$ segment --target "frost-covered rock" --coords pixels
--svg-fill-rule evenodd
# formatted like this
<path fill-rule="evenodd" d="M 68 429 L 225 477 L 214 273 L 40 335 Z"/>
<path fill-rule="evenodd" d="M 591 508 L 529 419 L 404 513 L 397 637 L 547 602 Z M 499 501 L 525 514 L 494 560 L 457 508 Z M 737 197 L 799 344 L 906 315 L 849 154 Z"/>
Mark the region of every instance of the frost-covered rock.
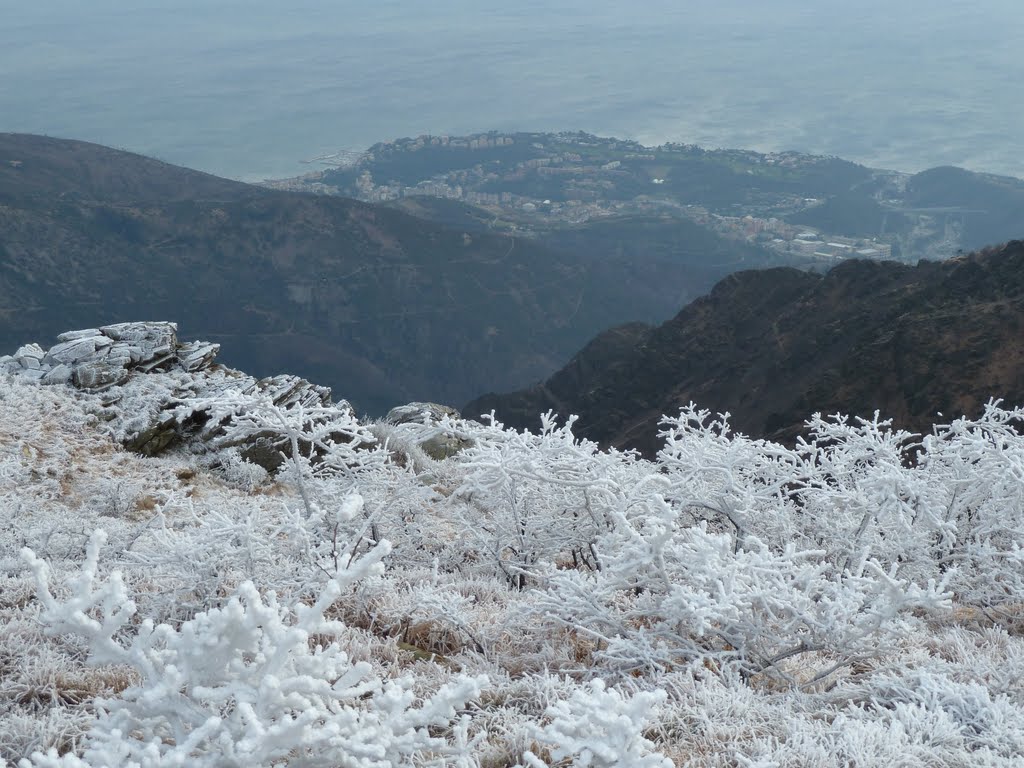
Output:
<path fill-rule="evenodd" d="M 50 369 L 42 378 L 43 384 L 66 384 L 72 380 L 73 371 L 71 367 L 65 364 L 59 364 Z"/>
<path fill-rule="evenodd" d="M 72 364 L 82 361 L 87 361 L 95 356 L 98 350 L 105 350 L 113 344 L 113 340 L 100 334 L 76 339 L 59 343 L 51 348 L 48 353 L 48 357 L 61 363 Z"/>
<path fill-rule="evenodd" d="M 330 389 L 291 375 L 282 375 L 256 380 L 231 370 L 233 380 L 229 389 L 213 387 L 180 403 L 174 414 L 184 423 L 200 423 L 197 436 L 213 450 L 236 449 L 243 460 L 271 472 L 277 471 L 285 461 L 298 454 L 317 464 L 333 446 L 352 443 L 356 445 L 374 443 L 375 439 L 360 426 L 350 405 L 347 401 L 332 402 Z"/>
<path fill-rule="evenodd" d="M 428 457 L 435 460 L 442 460 L 455 455 L 471 445 L 470 441 L 446 428 L 444 424 L 461 418 L 459 411 L 452 407 L 430 402 L 414 402 L 391 409 L 384 419 L 385 424 L 398 425 L 421 425 L 426 428 L 417 435 L 416 445 Z"/>
<path fill-rule="evenodd" d="M 33 343 L 31 344 L 24 345 L 15 352 L 14 356 L 19 362 L 27 358 L 33 358 L 40 361 L 45 355 L 45 351 L 37 344 Z"/>
<path fill-rule="evenodd" d="M 135 343 L 144 348 L 150 348 L 152 356 L 171 351 L 177 343 L 177 324 L 172 322 L 160 321 L 158 322 L 128 322 L 109 325 L 99 328 L 102 334 L 114 340 L 129 343 Z"/>
<path fill-rule="evenodd" d="M 0 358 L 0 372 L 22 376 L 49 384 L 71 383 L 77 388 L 89 391 L 102 391 L 124 382 L 135 371 L 148 372 L 161 368 L 170 368 L 177 364 L 182 370 L 193 372 L 209 368 L 220 346 L 203 342 L 180 345 L 176 337 L 176 324 L 167 322 L 134 322 L 65 332 L 56 337 L 58 342 L 47 351 L 35 343 L 22 346 L 13 355 Z"/>
<path fill-rule="evenodd" d="M 79 339 L 103 335 L 99 328 L 88 328 L 63 332 L 56 337 L 58 342 L 62 342 L 73 341 Z"/>
<path fill-rule="evenodd" d="M 377 439 L 361 427 L 348 402 L 333 403 L 330 389 L 289 374 L 259 379 L 213 363 L 221 345 L 203 341 L 179 342 L 174 322 L 133 322 L 65 332 L 48 352 L 37 344 L 24 345 L 12 356 L 0 357 L 0 372 L 28 381 L 70 386 L 92 397 L 89 406 L 118 442 L 134 451 L 150 457 L 187 442 L 195 452 L 216 454 L 212 461 L 241 462 L 274 473 L 298 450 L 307 461 L 320 462 L 340 444 L 354 448 L 375 443 Z M 312 441 L 305 436 L 292 440 L 288 432 L 291 424 L 319 425 L 318 437 Z"/>
<path fill-rule="evenodd" d="M 221 418 L 210 419 L 202 409 L 188 408 L 189 403 L 214 400 L 224 392 L 232 392 L 275 408 L 314 408 L 332 405 L 330 388 L 318 386 L 296 376 L 283 375 L 259 379 L 222 367 L 211 370 L 221 345 L 202 341 L 182 343 L 177 340 L 177 325 L 170 322 L 129 322 L 61 333 L 49 351 L 36 344 L 23 345 L 14 354 L 0 358 L 0 372 L 49 385 L 69 385 L 89 394 L 101 394 L 97 415 L 108 424 L 117 439 L 129 449 L 152 456 L 198 433 L 206 441 L 223 432 L 225 424 Z M 281 464 L 281 452 L 273 442 L 255 434 L 240 450 L 249 452 L 246 457 L 272 470 Z M 336 406 L 352 412 L 347 402 Z"/>
<path fill-rule="evenodd" d="M 460 418 L 459 410 L 451 407 L 430 402 L 414 402 L 395 407 L 390 410 L 383 421 L 393 424 L 417 423 L 422 424 L 431 424 L 439 422 L 445 417 Z"/>
<path fill-rule="evenodd" d="M 328 405 L 332 402 L 330 388 L 315 384 L 296 376 L 285 374 L 254 380 L 240 390 L 245 394 L 261 393 L 271 400 L 275 406 L 282 407 L 302 406 L 307 407 Z M 345 401 L 339 401 L 339 406 L 351 411 L 351 406 Z"/>
<path fill-rule="evenodd" d="M 158 454 L 181 438 L 181 426 L 172 413 L 163 412 L 147 426 L 133 433 L 124 440 L 123 444 L 130 450 L 149 456 L 153 456 Z"/>
<path fill-rule="evenodd" d="M 129 371 L 121 365 L 88 361 L 77 365 L 73 369 L 72 382 L 79 388 L 94 391 L 100 391 L 125 381 L 129 375 Z"/>
<path fill-rule="evenodd" d="M 39 381 L 43 379 L 48 372 L 46 369 L 37 367 L 33 368 L 28 368 L 21 372 L 21 375 L 25 378 L 31 381 Z"/>
<path fill-rule="evenodd" d="M 191 372 L 204 369 L 210 366 L 220 349 L 220 345 L 206 342 L 190 342 L 192 343 L 181 344 L 177 350 L 178 363 L 184 370 Z"/>

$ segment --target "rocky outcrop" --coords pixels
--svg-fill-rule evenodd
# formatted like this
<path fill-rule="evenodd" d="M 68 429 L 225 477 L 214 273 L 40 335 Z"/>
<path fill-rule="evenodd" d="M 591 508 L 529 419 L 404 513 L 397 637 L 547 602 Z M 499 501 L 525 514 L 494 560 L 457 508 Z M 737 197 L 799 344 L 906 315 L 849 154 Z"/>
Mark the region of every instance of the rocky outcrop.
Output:
<path fill-rule="evenodd" d="M 457 409 L 436 403 L 415 402 L 393 408 L 382 421 L 392 425 L 421 425 L 426 428 L 418 435 L 417 446 L 428 457 L 435 460 L 442 460 L 455 455 L 471 445 L 472 441 L 444 427 L 444 420 L 458 420 L 462 417 Z"/>
<path fill-rule="evenodd" d="M 288 374 L 258 379 L 214 363 L 220 345 L 201 341 L 181 343 L 177 337 L 177 324 L 169 322 L 130 322 L 62 333 L 57 338 L 58 343 L 47 350 L 35 343 L 22 346 L 14 354 L 0 357 L 0 372 L 45 385 L 67 385 L 95 397 L 96 415 L 108 424 L 116 438 L 129 449 L 152 457 L 192 436 L 206 442 L 215 440 L 226 428 L 224 417 L 213 413 L 217 399 L 229 390 L 233 396 L 285 410 L 298 406 L 306 408 L 331 406 L 351 410 L 347 403 L 332 404 L 330 389 Z M 245 458 L 272 471 L 283 462 L 279 444 L 256 431 L 236 443 Z"/>
<path fill-rule="evenodd" d="M 355 451 L 387 443 L 396 462 L 411 462 L 425 474 L 433 462 L 448 458 L 471 446 L 457 409 L 435 403 L 416 402 L 394 408 L 381 423 L 361 424 L 347 401 L 333 401 L 331 390 L 288 373 L 259 379 L 216 362 L 219 345 L 201 341 L 180 342 L 175 322 L 130 322 L 62 333 L 48 350 L 35 343 L 22 346 L 14 354 L 0 357 L 0 387 L 6 375 L 45 386 L 66 386 L 80 393 L 117 441 L 129 450 L 152 457 L 176 447 L 207 456 L 212 466 L 222 465 L 228 452 L 273 474 L 292 456 L 293 444 L 288 429 L 296 429 L 299 452 L 313 464 L 337 461 L 332 452 L 342 444 Z"/>
<path fill-rule="evenodd" d="M 12 355 L 0 357 L 0 372 L 18 375 L 47 384 L 64 384 L 70 382 L 77 388 L 91 392 L 101 392 L 125 382 L 134 370 L 145 373 L 176 368 L 188 372 L 195 372 L 211 366 L 220 345 L 203 342 L 179 344 L 176 337 L 177 324 L 166 322 L 130 322 L 62 333 L 57 338 L 58 343 L 46 351 L 36 343 L 23 346 Z"/>
<path fill-rule="evenodd" d="M 215 416 L 213 402 L 228 389 L 238 398 L 285 410 L 296 406 L 309 407 L 332 405 L 330 389 L 313 384 L 296 376 L 284 375 L 255 379 L 232 369 L 220 367 L 199 377 L 169 379 L 170 389 L 160 396 L 158 412 L 142 426 L 126 431 L 121 441 L 129 450 L 152 456 L 189 438 L 198 438 L 199 444 L 215 444 L 217 448 L 239 447 L 243 458 L 271 472 L 279 469 L 291 448 L 269 431 L 256 431 L 230 441 L 221 440 L 230 417 Z M 122 418 L 126 410 L 131 414 L 131 395 L 115 391 L 104 402 L 104 411 L 113 419 Z M 343 401 L 335 406 L 350 412 L 350 406 Z M 195 407 L 195 402 L 211 404 Z"/>

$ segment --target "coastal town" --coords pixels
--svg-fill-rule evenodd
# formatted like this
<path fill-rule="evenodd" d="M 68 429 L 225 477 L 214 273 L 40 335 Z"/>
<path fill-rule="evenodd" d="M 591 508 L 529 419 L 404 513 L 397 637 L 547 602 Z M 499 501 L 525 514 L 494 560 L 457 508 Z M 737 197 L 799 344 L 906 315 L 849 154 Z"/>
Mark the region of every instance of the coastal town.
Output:
<path fill-rule="evenodd" d="M 488 133 L 461 137 L 425 136 L 382 142 L 361 153 L 334 153 L 323 160 L 331 167 L 291 180 L 267 182 L 268 186 L 350 196 L 368 202 L 388 202 L 417 197 L 443 198 L 474 206 L 494 215 L 493 228 L 527 236 L 544 229 L 579 225 L 592 220 L 620 216 L 684 217 L 730 238 L 755 244 L 783 255 L 823 265 L 850 258 L 914 260 L 925 257 L 949 257 L 959 248 L 957 217 L 897 213 L 907 174 L 869 169 L 839 159 L 792 152 L 762 153 L 746 150 L 705 149 L 684 143 L 647 147 L 633 141 L 573 133 Z M 814 222 L 814 213 L 828 198 L 849 193 L 850 188 L 865 189 L 862 199 L 883 213 L 861 224 L 858 231 L 836 231 Z M 903 229 L 886 228 L 888 209 L 903 222 Z"/>

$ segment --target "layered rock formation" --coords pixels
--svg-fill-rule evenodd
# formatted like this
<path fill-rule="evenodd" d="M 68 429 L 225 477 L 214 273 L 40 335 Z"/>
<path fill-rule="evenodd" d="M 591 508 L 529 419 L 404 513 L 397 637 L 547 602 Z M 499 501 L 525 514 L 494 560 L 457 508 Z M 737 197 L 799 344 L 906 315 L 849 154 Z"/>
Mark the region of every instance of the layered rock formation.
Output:
<path fill-rule="evenodd" d="M 61 333 L 57 338 L 59 343 L 47 350 L 34 343 L 20 347 L 13 355 L 0 357 L 0 371 L 17 374 L 49 384 L 72 383 L 80 389 L 93 392 L 103 391 L 126 381 L 132 371 L 146 372 L 176 368 L 188 372 L 198 371 L 210 366 L 221 345 L 206 342 L 178 343 L 176 336 L 177 324 L 165 322 L 152 323 L 125 323 Z"/>
<path fill-rule="evenodd" d="M 330 389 L 287 374 L 258 379 L 214 363 L 220 345 L 203 342 L 179 342 L 175 322 L 128 322 L 59 334 L 57 344 L 46 350 L 34 343 L 21 346 L 14 354 L 0 357 L 0 372 L 49 385 L 67 385 L 94 396 L 97 416 L 110 423 L 115 436 L 129 449 L 152 456 L 196 434 L 208 441 L 223 432 L 224 422 L 209 416 L 218 397 L 228 391 L 284 409 L 298 405 L 308 407 L 332 405 Z M 280 464 L 279 450 L 264 450 L 265 437 L 255 434 L 246 446 L 247 458 L 272 469 Z M 348 404 L 343 402 L 334 407 L 349 409 Z"/>

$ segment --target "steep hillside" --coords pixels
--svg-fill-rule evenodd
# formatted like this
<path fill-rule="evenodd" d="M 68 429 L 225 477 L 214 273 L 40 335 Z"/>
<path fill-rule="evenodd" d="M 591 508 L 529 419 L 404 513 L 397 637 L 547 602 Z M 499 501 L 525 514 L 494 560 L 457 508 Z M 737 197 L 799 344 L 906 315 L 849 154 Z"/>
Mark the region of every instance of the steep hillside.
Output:
<path fill-rule="evenodd" d="M 359 410 L 375 413 L 412 399 L 460 402 L 479 392 L 523 386 L 548 374 L 590 337 L 610 325 L 637 319 L 662 320 L 687 290 L 688 271 L 658 258 L 601 259 L 584 250 L 551 249 L 530 240 L 432 223 L 400 211 L 335 197 L 319 197 L 243 185 L 91 144 L 4 133 L 0 137 L 0 347 L 13 348 L 30 338 L 46 343 L 65 328 L 103 325 L 127 317 L 168 317 L 179 321 L 184 333 L 229 342 L 227 361 L 260 375 L 287 369 L 345 392 Z M 659 273 L 656 291 L 645 281 L 626 277 Z"/>
<path fill-rule="evenodd" d="M 726 434 L 716 419 L 691 409 L 670 423 L 664 449 L 653 462 L 577 439 L 565 423 L 527 434 L 460 418 L 452 409 L 412 403 L 379 421 L 361 420 L 320 386 L 283 373 L 263 380 L 216 362 L 216 344 L 180 340 L 172 323 L 128 322 L 67 332 L 48 350 L 31 343 L 0 357 L 0 766 L 27 768 L 322 766 L 717 768 L 745 766 L 1020 768 L 1024 742 L 1024 580 L 1019 539 L 1024 523 L 1024 409 L 989 407 L 979 420 L 948 419 L 925 444 L 875 423 L 852 427 L 837 419 L 814 421 L 815 440 L 795 448 Z M 627 331 L 603 338 L 608 351 L 630 339 Z"/>
<path fill-rule="evenodd" d="M 719 283 L 709 295 L 692 303 L 671 320 L 652 330 L 629 328 L 603 334 L 588 345 L 567 366 L 542 384 L 515 394 L 483 396 L 464 409 L 470 417 L 494 409 L 501 420 L 512 426 L 537 426 L 538 414 L 549 409 L 580 415 L 577 431 L 591 439 L 621 447 L 636 447 L 650 455 L 660 443 L 656 437 L 660 418 L 693 401 L 703 408 L 730 412 L 735 428 L 750 435 L 792 439 L 811 411 L 869 416 L 877 409 L 901 426 L 921 430 L 934 421 L 937 412 L 977 413 L 991 396 L 1024 402 L 1024 242 L 1014 241 L 1005 246 L 942 263 L 921 262 L 917 267 L 850 260 L 822 276 L 786 269 L 736 273 Z"/>

